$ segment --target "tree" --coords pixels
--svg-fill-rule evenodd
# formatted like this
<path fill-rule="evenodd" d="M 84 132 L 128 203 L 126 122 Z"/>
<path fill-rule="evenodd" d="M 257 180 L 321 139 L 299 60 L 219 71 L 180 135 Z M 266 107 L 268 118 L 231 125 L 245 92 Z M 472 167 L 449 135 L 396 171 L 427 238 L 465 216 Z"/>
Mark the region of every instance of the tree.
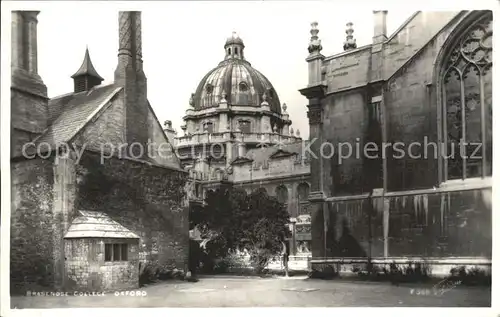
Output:
<path fill-rule="evenodd" d="M 207 248 L 214 256 L 223 257 L 232 251 L 245 249 L 249 251 L 252 264 L 259 274 L 267 265 L 272 257 L 278 254 L 282 249 L 283 242 L 290 233 L 288 229 L 289 216 L 283 204 L 279 203 L 276 198 L 268 196 L 266 192 L 258 190 L 248 194 L 244 191 L 236 189 L 218 189 L 207 192 L 204 208 L 196 216 L 197 226 L 203 238 L 207 239 Z"/>

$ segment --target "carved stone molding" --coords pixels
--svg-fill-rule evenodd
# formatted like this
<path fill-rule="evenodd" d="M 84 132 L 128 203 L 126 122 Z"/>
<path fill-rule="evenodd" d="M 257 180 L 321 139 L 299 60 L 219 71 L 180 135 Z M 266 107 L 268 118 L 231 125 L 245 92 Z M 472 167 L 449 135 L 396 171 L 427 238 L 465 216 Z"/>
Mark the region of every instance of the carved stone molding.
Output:
<path fill-rule="evenodd" d="M 322 123 L 322 109 L 321 104 L 317 104 L 315 105 L 310 105 L 308 106 L 309 110 L 307 113 L 308 118 L 309 120 L 309 124 L 311 125 L 318 124 Z"/>

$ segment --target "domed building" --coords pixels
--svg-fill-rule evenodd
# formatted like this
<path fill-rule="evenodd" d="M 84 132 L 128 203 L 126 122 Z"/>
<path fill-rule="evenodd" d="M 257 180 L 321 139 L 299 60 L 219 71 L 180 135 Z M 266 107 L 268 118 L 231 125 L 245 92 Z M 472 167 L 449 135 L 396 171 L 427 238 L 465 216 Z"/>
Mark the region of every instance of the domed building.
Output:
<path fill-rule="evenodd" d="M 203 77 L 191 97 L 184 117 L 183 136 L 177 136 L 169 120 L 165 122 L 165 131 L 169 139 L 174 140 L 182 166 L 190 171 L 193 182 L 191 195 L 193 203 L 201 203 L 206 190 L 218 186 L 223 179 L 226 184 L 241 187 L 249 192 L 258 188 L 265 190 L 286 204 L 290 214 L 292 231 L 302 224 L 309 228 L 309 216 L 300 214 L 307 214 L 307 197 L 309 190 L 309 162 L 307 157 L 302 157 L 302 141 L 299 130 L 293 131 L 286 104 L 280 102 L 279 97 L 270 80 L 246 59 L 244 41 L 234 33 L 225 41 L 223 60 Z M 303 235 L 294 233 L 290 245 L 292 255 L 298 251 L 308 254 L 309 246 L 303 243 L 311 239 L 308 229 L 300 229 Z M 293 239 L 302 239 L 300 243 Z"/>

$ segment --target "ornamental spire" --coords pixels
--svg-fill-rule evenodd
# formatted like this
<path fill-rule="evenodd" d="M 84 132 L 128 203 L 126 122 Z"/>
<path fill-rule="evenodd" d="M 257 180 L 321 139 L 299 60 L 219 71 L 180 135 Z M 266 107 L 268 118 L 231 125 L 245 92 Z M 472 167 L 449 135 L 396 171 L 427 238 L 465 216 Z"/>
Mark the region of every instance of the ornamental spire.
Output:
<path fill-rule="evenodd" d="M 315 22 L 312 22 L 311 25 L 311 31 L 310 29 L 311 37 L 310 42 L 308 48 L 309 53 L 318 53 L 322 50 L 321 41 L 318 36 L 319 31 L 317 27 L 319 23 Z"/>
<path fill-rule="evenodd" d="M 88 45 L 85 52 L 84 59 L 80 67 L 76 73 L 71 76 L 74 80 L 74 92 L 76 93 L 89 90 L 95 86 L 99 86 L 104 79 L 98 74 L 93 65 L 89 54 Z"/>
<path fill-rule="evenodd" d="M 347 35 L 346 38 L 346 40 L 343 47 L 345 51 L 357 48 L 356 40 L 354 39 L 353 34 L 354 30 L 353 29 L 353 24 L 352 22 L 348 22 L 346 25 L 346 31 L 345 31 Z"/>

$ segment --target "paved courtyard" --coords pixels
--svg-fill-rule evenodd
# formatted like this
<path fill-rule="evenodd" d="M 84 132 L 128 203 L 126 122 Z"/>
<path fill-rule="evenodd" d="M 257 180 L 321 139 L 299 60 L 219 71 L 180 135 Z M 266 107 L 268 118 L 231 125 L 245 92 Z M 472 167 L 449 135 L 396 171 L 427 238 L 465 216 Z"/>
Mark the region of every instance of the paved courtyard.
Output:
<path fill-rule="evenodd" d="M 274 278 L 206 277 L 195 283 L 175 281 L 163 282 L 139 289 L 145 296 L 116 295 L 112 292 L 101 296 L 33 296 L 11 297 L 11 309 L 19 308 L 114 307 L 246 307 L 252 306 L 265 307 L 305 307 L 380 306 L 412 307 L 419 306 L 448 307 L 489 307 L 491 302 L 491 289 L 487 288 L 458 286 L 454 288 L 449 288 L 436 295 L 432 290 L 432 285 L 419 286 L 413 285 L 405 285 L 395 286 L 388 283 L 382 283 L 335 280 L 331 281 L 306 279 L 302 277 Z"/>

